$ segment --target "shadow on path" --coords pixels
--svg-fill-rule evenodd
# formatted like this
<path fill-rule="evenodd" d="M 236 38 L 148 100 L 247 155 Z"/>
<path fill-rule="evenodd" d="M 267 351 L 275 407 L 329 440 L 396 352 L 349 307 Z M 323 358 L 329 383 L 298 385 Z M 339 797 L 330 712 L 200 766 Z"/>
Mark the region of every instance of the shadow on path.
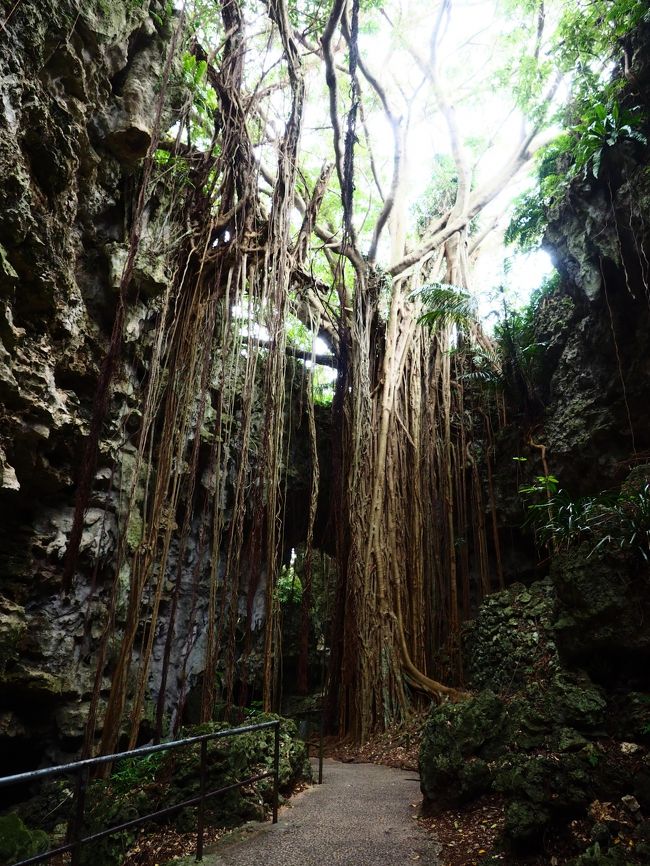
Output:
<path fill-rule="evenodd" d="M 264 824 L 239 841 L 224 841 L 203 858 L 205 866 L 360 866 L 398 866 L 415 863 L 437 866 L 437 847 L 433 838 L 413 820 L 416 813 L 414 806 L 420 799 L 419 787 L 412 771 L 404 771 L 372 764 L 345 764 L 328 759 L 324 766 L 324 782 L 322 786 L 315 786 L 293 798 L 288 806 L 282 809 L 278 825 Z"/>

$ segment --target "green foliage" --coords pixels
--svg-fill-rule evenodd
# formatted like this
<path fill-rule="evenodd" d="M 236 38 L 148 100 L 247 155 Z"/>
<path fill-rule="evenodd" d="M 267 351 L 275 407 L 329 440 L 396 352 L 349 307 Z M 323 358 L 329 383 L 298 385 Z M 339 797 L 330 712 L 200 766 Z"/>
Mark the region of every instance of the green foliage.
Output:
<path fill-rule="evenodd" d="M 574 160 L 573 174 L 581 171 L 584 177 L 590 172 L 594 177 L 598 178 L 603 158 L 607 149 L 626 141 L 635 142 L 646 145 L 648 140 L 638 128 L 643 119 L 638 106 L 628 110 L 620 107 L 616 100 L 612 100 L 606 105 L 595 103 L 588 107 L 580 122 L 571 129 L 572 136 L 577 137 L 572 149 Z"/>
<path fill-rule="evenodd" d="M 515 200 L 511 221 L 504 240 L 526 251 L 537 248 L 541 242 L 548 223 L 565 197 L 571 181 L 578 176 L 599 178 L 603 160 L 610 149 L 625 143 L 647 145 L 647 140 L 640 127 L 644 119 L 638 107 L 626 108 L 620 103 L 624 79 L 619 75 L 608 81 L 606 77 L 612 62 L 622 56 L 624 39 L 643 21 L 650 19 L 646 3 L 639 0 L 580 0 L 568 4 L 560 19 L 550 55 L 555 65 L 572 76 L 572 99 L 567 108 L 560 112 L 558 119 L 566 129 L 564 133 L 539 151 L 536 160 L 534 187 Z"/>
<path fill-rule="evenodd" d="M 617 55 L 620 51 L 621 42 L 626 36 L 643 22 L 650 21 L 650 14 L 646 0 L 579 0 L 567 4 L 556 31 L 554 50 L 554 57 L 564 71 L 571 71 L 577 67 L 581 72 L 596 60 L 603 63 Z"/>
<path fill-rule="evenodd" d="M 535 328 L 536 316 L 540 305 L 557 287 L 559 276 L 555 272 L 532 294 L 529 303 L 519 309 L 513 309 L 504 302 L 503 316 L 494 328 L 494 336 L 500 361 L 501 381 L 503 388 L 512 396 L 515 403 L 531 411 L 536 401 L 536 388 L 540 378 L 541 364 L 545 344 L 538 340 Z"/>
<path fill-rule="evenodd" d="M 512 71 L 514 84 L 513 91 L 516 105 L 524 111 L 532 118 L 539 121 L 547 113 L 547 107 L 545 103 L 545 93 L 553 68 L 552 62 L 548 60 L 542 61 L 537 57 L 528 53 L 523 53 L 517 59 L 516 65 Z"/>
<path fill-rule="evenodd" d="M 327 22 L 330 11 L 329 5 L 321 0 L 288 0 L 287 7 L 290 21 L 293 26 L 312 34 L 321 34 Z M 362 14 L 360 23 L 363 32 L 373 32 L 368 23 L 368 16 L 363 14 L 381 9 L 384 4 L 384 0 L 361 0 L 359 7 Z"/>
<path fill-rule="evenodd" d="M 173 0 L 166 0 L 165 5 L 161 4 L 160 13 L 156 12 L 154 8 L 150 8 L 150 14 L 152 19 L 159 28 L 164 28 L 172 18 L 174 13 L 174 7 Z"/>
<path fill-rule="evenodd" d="M 514 100 L 515 105 L 529 118 L 535 122 L 541 122 L 548 110 L 546 95 L 550 79 L 554 69 L 553 61 L 548 57 L 539 57 L 532 45 L 535 41 L 529 29 L 537 26 L 535 10 L 527 10 L 524 24 L 524 16 L 520 17 L 521 25 L 514 29 L 505 37 L 506 47 L 506 60 L 492 75 L 493 86 L 509 93 Z M 513 14 L 521 16 L 521 12 L 513 9 Z"/>
<path fill-rule="evenodd" d="M 423 236 L 431 223 L 449 212 L 455 203 L 458 187 L 458 177 L 456 165 L 452 157 L 447 154 L 435 154 L 431 178 L 425 190 L 412 207 L 412 212 L 416 219 L 416 232 L 419 237 Z M 480 152 L 485 146 L 485 140 L 478 138 L 468 138 L 464 143 L 469 152 Z M 475 235 L 479 229 L 480 216 L 476 216 L 469 222 L 468 231 L 469 236 Z"/>
<path fill-rule="evenodd" d="M 413 297 L 420 297 L 425 310 L 417 321 L 432 328 L 440 326 L 453 325 L 459 328 L 465 328 L 472 322 L 476 320 L 476 308 L 473 300 L 467 291 L 460 287 L 440 282 L 435 282 L 423 286 L 413 293 Z"/>
<path fill-rule="evenodd" d="M 501 357 L 498 348 L 492 351 L 479 346 L 473 346 L 471 350 L 471 369 L 460 376 L 464 381 L 475 383 L 484 388 L 500 389 L 503 385 L 503 379 L 501 369 Z"/>
<path fill-rule="evenodd" d="M 315 404 L 321 406 L 327 406 L 331 405 L 334 394 L 334 381 L 329 374 L 331 370 L 321 365 L 316 365 L 312 371 L 312 397 Z"/>
<path fill-rule="evenodd" d="M 214 115 L 218 105 L 217 95 L 213 87 L 207 82 L 207 74 L 208 66 L 206 60 L 198 60 L 194 54 L 185 51 L 182 58 L 183 80 L 184 84 L 190 92 L 192 97 L 192 107 L 190 129 L 190 137 L 192 141 L 203 139 L 211 139 L 213 129 Z"/>
<path fill-rule="evenodd" d="M 169 184 L 178 187 L 189 187 L 193 186 L 190 176 L 190 167 L 187 159 L 179 156 L 175 156 L 167 150 L 158 147 L 153 156 L 154 162 L 158 169 L 161 175 L 165 175 Z"/>
<path fill-rule="evenodd" d="M 212 0 L 186 0 L 186 14 L 187 28 L 189 33 L 196 36 L 201 44 L 212 44 L 215 40 L 220 42 L 219 34 L 222 28 L 221 7 Z"/>
<path fill-rule="evenodd" d="M 540 476 L 535 476 L 534 481 L 529 485 L 520 486 L 519 490 L 520 494 L 537 494 L 541 493 L 554 495 L 558 490 L 559 481 L 555 476 L 549 475 L 544 475 Z"/>
<path fill-rule="evenodd" d="M 495 328 L 495 334 L 502 358 L 505 384 L 511 385 L 516 392 L 517 379 L 525 380 L 528 386 L 532 387 L 537 377 L 537 363 L 544 345 L 536 340 L 534 329 L 534 312 L 536 308 L 536 304 L 529 304 L 522 310 L 508 310 L 503 318 Z"/>
<path fill-rule="evenodd" d="M 453 206 L 456 196 L 458 185 L 457 171 L 453 158 L 447 154 L 436 154 L 432 177 L 424 192 L 414 205 L 413 210 L 416 220 L 417 233 L 421 236 L 425 232 L 427 227 L 432 220 L 443 215 Z"/>
<path fill-rule="evenodd" d="M 572 140 L 570 134 L 562 134 L 536 153 L 535 166 L 535 187 L 515 199 L 511 220 L 505 233 L 504 238 L 506 244 L 513 244 L 523 252 L 532 251 L 540 246 L 548 221 L 549 215 L 564 198 L 570 178 L 571 148 Z"/>
<path fill-rule="evenodd" d="M 312 333 L 297 317 L 290 313 L 288 313 L 285 319 L 286 335 L 287 343 L 291 346 L 303 351 L 311 351 L 314 337 Z"/>
<path fill-rule="evenodd" d="M 47 850 L 49 846 L 49 837 L 41 830 L 30 830 L 17 815 L 13 814 L 0 816 L 0 861 L 6 866 L 37 855 Z"/>
<path fill-rule="evenodd" d="M 138 758 L 126 759 L 120 762 L 117 769 L 111 776 L 111 787 L 117 794 L 126 793 L 135 787 L 143 785 L 154 781 L 161 766 L 165 759 L 165 755 L 162 751 Z"/>
<path fill-rule="evenodd" d="M 650 562 L 650 483 L 646 482 L 643 486 L 635 490 L 624 490 L 617 494 L 604 492 L 593 496 L 573 498 L 564 490 L 559 487 L 559 482 L 551 476 L 538 476 L 533 484 L 520 487 L 520 493 L 526 497 L 536 496 L 543 492 L 549 496 L 544 502 L 535 501 L 528 505 L 529 522 L 535 529 L 537 539 L 543 546 L 567 549 L 587 541 L 592 547 L 589 556 L 601 550 L 622 551 L 640 557 L 646 562 Z"/>
<path fill-rule="evenodd" d="M 200 750 L 196 746 L 171 750 L 124 762 L 108 781 L 94 780 L 88 791 L 84 832 L 91 834 L 196 796 L 199 788 Z M 273 768 L 275 731 L 269 728 L 232 737 L 209 740 L 207 744 L 206 781 L 207 790 L 214 790 Z M 208 826 L 230 827 L 252 819 L 263 820 L 272 800 L 273 782 L 266 778 L 255 785 L 233 789 L 207 801 L 205 805 L 205 819 Z M 299 740 L 294 722 L 280 718 L 280 792 L 289 793 L 297 781 L 311 779 L 311 772 L 304 743 Z M 83 846 L 80 860 L 81 866 L 118 866 L 123 862 L 126 851 L 134 841 L 137 831 L 132 828 Z M 183 833 L 196 830 L 196 807 L 187 807 L 163 820 Z M 211 722 L 181 730 L 180 737 L 187 737 L 217 732 L 234 726 L 228 723 Z M 259 713 L 255 722 L 271 721 L 280 717 Z"/>
<path fill-rule="evenodd" d="M 288 0 L 287 7 L 290 21 L 294 27 L 307 28 L 312 31 L 321 32 L 326 24 L 329 13 L 329 9 L 327 5 L 319 0 Z"/>
<path fill-rule="evenodd" d="M 464 380 L 486 388 L 500 388 L 506 390 L 518 405 L 531 407 L 535 399 L 535 388 L 540 375 L 540 364 L 545 344 L 538 340 L 535 331 L 536 314 L 540 304 L 557 287 L 558 275 L 554 274 L 545 280 L 532 295 L 529 303 L 521 309 L 512 309 L 504 301 L 504 314 L 494 329 L 495 349 L 491 350 L 478 346 L 472 346 L 470 350 L 471 368 L 461 375 Z M 425 310 L 418 321 L 433 327 L 450 324 L 465 330 L 477 317 L 473 300 L 466 290 L 445 283 L 434 283 L 421 288 L 414 296 L 422 298 Z"/>
<path fill-rule="evenodd" d="M 283 566 L 277 580 L 277 597 L 281 604 L 300 604 L 302 597 L 302 584 L 293 566 Z"/>

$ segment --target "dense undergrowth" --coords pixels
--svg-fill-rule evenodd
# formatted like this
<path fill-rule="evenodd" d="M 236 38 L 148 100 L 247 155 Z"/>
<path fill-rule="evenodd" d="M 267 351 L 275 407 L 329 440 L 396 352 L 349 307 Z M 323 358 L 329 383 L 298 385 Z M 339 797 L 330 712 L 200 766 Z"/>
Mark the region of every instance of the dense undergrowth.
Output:
<path fill-rule="evenodd" d="M 169 806 L 197 795 L 199 783 L 199 749 L 195 747 L 126 760 L 118 765 L 109 780 L 93 780 L 88 790 L 83 833 L 89 835 Z M 10 864 L 63 843 L 68 821 L 71 817 L 71 791 L 69 782 L 57 782 L 46 785 L 40 794 L 15 809 L 13 814 L 0 818 L 0 862 Z M 206 790 L 212 791 L 273 768 L 274 729 L 264 729 L 235 737 L 208 741 Z M 207 827 L 230 828 L 249 820 L 265 820 L 272 806 L 273 780 L 269 778 L 249 786 L 232 790 L 206 801 L 205 818 Z M 125 830 L 81 848 L 80 866 L 119 866 L 137 838 L 172 829 L 182 834 L 196 830 L 196 807 L 187 807 L 158 823 L 145 824 L 141 829 Z M 297 729 L 292 721 L 281 719 L 279 788 L 282 795 L 289 795 L 298 783 L 311 780 L 311 772 L 305 744 L 298 738 Z M 212 723 L 185 729 L 182 736 L 193 736 L 223 729 L 230 726 L 223 724 Z M 258 713 L 254 717 L 255 723 L 279 717 Z"/>
<path fill-rule="evenodd" d="M 591 546 L 589 557 L 602 550 L 628 552 L 646 562 L 650 562 L 650 484 L 647 479 L 647 472 L 642 467 L 636 485 L 631 477 L 619 492 L 606 491 L 592 496 L 574 497 L 560 487 L 557 479 L 552 476 L 539 476 L 533 485 L 522 488 L 522 493 L 541 499 L 528 505 L 529 523 L 533 527 L 538 543 L 548 550 L 570 550 L 581 544 Z"/>

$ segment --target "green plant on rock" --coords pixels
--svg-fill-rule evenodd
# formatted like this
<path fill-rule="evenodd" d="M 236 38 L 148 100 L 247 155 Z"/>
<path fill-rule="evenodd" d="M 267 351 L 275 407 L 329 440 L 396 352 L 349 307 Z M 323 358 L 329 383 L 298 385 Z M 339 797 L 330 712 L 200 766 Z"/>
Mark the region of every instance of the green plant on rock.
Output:
<path fill-rule="evenodd" d="M 163 28 L 172 20 L 174 13 L 174 7 L 173 0 L 166 0 L 165 4 L 160 4 L 159 12 L 157 12 L 152 8 L 150 11 L 150 15 L 152 19 L 159 28 Z"/>
<path fill-rule="evenodd" d="M 539 248 L 548 223 L 549 215 L 564 200 L 571 176 L 570 165 L 572 161 L 571 149 L 572 141 L 570 134 L 564 132 L 538 151 L 535 158 L 535 182 L 533 188 L 523 193 L 515 199 L 511 219 L 504 236 L 505 243 L 514 245 L 524 253 Z"/>
<path fill-rule="evenodd" d="M 614 846 L 605 851 L 597 841 L 593 845 L 588 848 L 583 854 L 569 861 L 566 866 L 632 866 L 632 864 L 627 858 L 625 851 L 618 847 Z"/>
<path fill-rule="evenodd" d="M 648 144 L 641 127 L 644 119 L 638 106 L 628 108 L 621 103 L 620 96 L 625 80 L 621 72 L 629 66 L 629 36 L 640 26 L 650 20 L 647 1 L 639 0 L 578 0 L 565 3 L 547 56 L 556 68 L 572 77 L 572 99 L 568 106 L 558 112 L 555 119 L 564 129 L 560 135 L 536 153 L 533 188 L 521 195 L 515 202 L 510 224 L 505 235 L 506 241 L 526 250 L 539 248 L 548 224 L 567 197 L 571 182 L 577 175 L 598 177 L 603 160 L 610 149 L 623 144 Z"/>
<path fill-rule="evenodd" d="M 520 494 L 530 495 L 531 494 L 557 494 L 559 482 L 555 476 L 551 475 L 541 475 L 535 477 L 533 482 L 528 485 L 522 485 L 519 489 Z M 539 505 L 534 505 L 530 508 L 535 508 Z"/>
<path fill-rule="evenodd" d="M 546 493 L 546 501 L 535 501 L 528 505 L 528 521 L 534 528 L 537 539 L 543 546 L 568 549 L 585 541 L 591 542 L 592 547 L 588 556 L 605 550 L 626 552 L 642 558 L 646 563 L 650 563 L 650 482 L 635 490 L 624 490 L 617 494 L 605 492 L 592 496 L 572 498 L 567 491 L 560 488 L 558 480 L 551 476 L 538 476 L 532 484 L 520 487 L 520 493 L 528 497 Z"/>
<path fill-rule="evenodd" d="M 142 785 L 154 781 L 165 757 L 164 753 L 158 752 L 139 758 L 126 759 L 119 764 L 117 769 L 111 776 L 111 787 L 118 793 L 127 792 L 137 785 Z"/>
<path fill-rule="evenodd" d="M 643 116 L 638 106 L 630 109 L 622 108 L 616 99 L 611 99 L 608 104 L 594 103 L 588 107 L 580 122 L 572 128 L 571 134 L 578 139 L 572 149 L 575 161 L 574 172 L 581 172 L 586 177 L 589 173 L 598 178 L 603 159 L 608 149 L 623 142 L 635 142 L 647 146 L 647 138 L 639 129 Z"/>
<path fill-rule="evenodd" d="M 619 60 L 624 51 L 624 38 L 642 23 L 650 21 L 650 14 L 646 0 L 582 0 L 578 2 L 568 3 L 559 23 L 554 52 L 561 67 L 567 71 L 577 69 L 581 76 L 593 72 L 594 58 L 601 58 L 603 62 L 607 60 Z"/>
<path fill-rule="evenodd" d="M 536 249 L 541 245 L 549 220 L 566 198 L 571 181 L 578 176 L 599 178 L 602 162 L 610 148 L 627 143 L 647 145 L 647 138 L 640 128 L 645 119 L 639 107 L 623 108 L 609 86 L 590 94 L 582 108 L 580 120 L 539 151 L 536 157 L 535 181 L 533 187 L 515 199 L 511 219 L 504 236 L 505 242 L 525 252 Z"/>

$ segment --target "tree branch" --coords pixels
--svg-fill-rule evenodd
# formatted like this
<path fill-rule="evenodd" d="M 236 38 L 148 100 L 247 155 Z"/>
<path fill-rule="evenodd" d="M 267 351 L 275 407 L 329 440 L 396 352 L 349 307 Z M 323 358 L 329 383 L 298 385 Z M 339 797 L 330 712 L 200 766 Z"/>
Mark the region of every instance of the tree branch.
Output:
<path fill-rule="evenodd" d="M 340 185 L 343 190 L 344 184 L 343 154 L 341 148 L 341 130 L 338 115 L 338 99 L 337 80 L 331 44 L 335 32 L 341 20 L 345 6 L 346 0 L 335 0 L 321 40 L 321 44 L 326 68 L 326 82 L 329 94 L 329 111 L 333 134 L 333 143 L 335 155 L 335 162 Z"/>
<path fill-rule="evenodd" d="M 380 237 L 394 206 L 397 191 L 399 186 L 401 165 L 403 153 L 403 146 L 400 128 L 402 120 L 392 110 L 385 90 L 377 78 L 370 70 L 361 57 L 357 57 L 357 63 L 364 77 L 371 86 L 379 98 L 392 131 L 394 143 L 393 172 L 390 190 L 383 204 L 382 210 L 377 220 L 369 250 L 368 257 L 371 263 L 375 261 Z M 342 33 L 349 47 L 353 46 L 347 17 L 343 15 L 342 26 Z M 381 194 L 381 188 L 377 179 L 371 153 L 371 167 Z"/>
<path fill-rule="evenodd" d="M 316 225 L 316 219 L 332 173 L 334 168 L 333 164 L 325 163 L 314 187 L 310 201 L 304 208 L 303 219 L 294 247 L 294 258 L 296 266 L 301 266 L 307 256 L 309 240 Z"/>

